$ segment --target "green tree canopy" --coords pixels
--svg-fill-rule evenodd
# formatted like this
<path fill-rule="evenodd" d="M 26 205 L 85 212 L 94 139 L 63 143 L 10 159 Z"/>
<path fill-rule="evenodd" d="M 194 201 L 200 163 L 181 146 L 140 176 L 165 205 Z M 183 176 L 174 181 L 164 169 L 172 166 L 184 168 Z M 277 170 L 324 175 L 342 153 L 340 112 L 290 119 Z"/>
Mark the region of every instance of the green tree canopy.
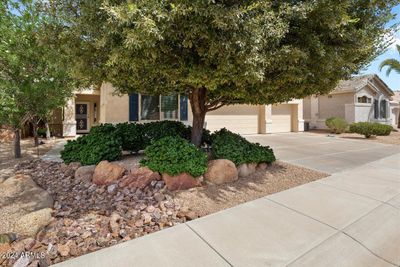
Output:
<path fill-rule="evenodd" d="M 205 114 L 224 105 L 239 103 L 254 104 L 266 104 L 282 102 L 314 94 L 326 93 L 333 89 L 338 81 L 348 77 L 364 66 L 381 51 L 380 43 L 385 23 L 392 18 L 390 9 L 398 0 L 329 0 L 307 1 L 271 0 L 176 0 L 170 1 L 148 0 L 97 0 L 60 0 L 57 7 L 57 16 L 63 20 L 65 39 L 69 43 L 70 53 L 75 62 L 73 69 L 76 76 L 85 79 L 87 85 L 98 84 L 104 81 L 111 82 L 120 93 L 134 91 L 149 94 L 168 94 L 172 92 L 189 94 L 194 119 L 192 141 L 198 145 Z"/>
<path fill-rule="evenodd" d="M 71 96 L 73 87 L 68 71 L 65 53 L 60 50 L 58 35 L 49 29 L 53 23 L 52 18 L 43 12 L 44 5 L 37 1 L 30 1 L 1 1 L 0 6 L 0 106 L 0 123 L 10 124 L 17 132 L 26 121 L 33 122 L 35 131 L 38 120 L 46 118 L 55 108 L 63 106 L 67 98 Z"/>

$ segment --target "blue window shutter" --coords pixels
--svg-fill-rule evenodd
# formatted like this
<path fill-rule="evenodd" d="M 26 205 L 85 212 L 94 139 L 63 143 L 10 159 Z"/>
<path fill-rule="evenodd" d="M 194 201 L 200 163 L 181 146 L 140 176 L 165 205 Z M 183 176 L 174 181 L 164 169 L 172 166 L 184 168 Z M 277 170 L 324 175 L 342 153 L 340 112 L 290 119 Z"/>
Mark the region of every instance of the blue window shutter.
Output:
<path fill-rule="evenodd" d="M 188 97 L 183 95 L 180 95 L 180 120 L 183 121 L 187 121 L 188 119 Z"/>
<path fill-rule="evenodd" d="M 133 94 L 129 94 L 129 121 L 138 121 L 138 112 L 139 104 L 138 102 L 139 98 L 137 93 L 131 93 Z"/>

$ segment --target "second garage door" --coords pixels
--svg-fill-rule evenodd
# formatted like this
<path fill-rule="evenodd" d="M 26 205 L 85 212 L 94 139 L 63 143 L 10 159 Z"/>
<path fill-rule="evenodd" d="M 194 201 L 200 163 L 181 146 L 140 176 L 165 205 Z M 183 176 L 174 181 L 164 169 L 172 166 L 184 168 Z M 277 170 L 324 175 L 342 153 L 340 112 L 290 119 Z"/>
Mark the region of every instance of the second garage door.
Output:
<path fill-rule="evenodd" d="M 281 105 L 276 105 L 272 106 L 272 114 L 271 118 L 272 122 L 271 131 L 273 133 L 290 132 L 292 130 L 291 127 L 291 119 L 292 109 L 290 104 L 279 104 Z"/>
<path fill-rule="evenodd" d="M 233 132 L 241 134 L 258 134 L 258 117 L 259 107 L 251 105 L 232 105 L 230 106 L 225 106 L 215 111 L 209 112 L 206 116 L 206 128 L 211 131 L 219 130 L 224 127 Z"/>

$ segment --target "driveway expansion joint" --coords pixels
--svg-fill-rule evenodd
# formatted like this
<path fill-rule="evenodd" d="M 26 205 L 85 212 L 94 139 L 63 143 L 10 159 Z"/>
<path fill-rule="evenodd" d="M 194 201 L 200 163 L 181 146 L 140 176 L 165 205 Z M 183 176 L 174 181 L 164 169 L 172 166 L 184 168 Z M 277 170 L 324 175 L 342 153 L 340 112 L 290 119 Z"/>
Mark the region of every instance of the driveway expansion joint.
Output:
<path fill-rule="evenodd" d="M 225 261 L 228 265 L 233 267 L 233 265 L 218 251 L 206 240 L 198 233 L 187 223 L 184 224 L 195 234 L 209 247 L 221 258 Z"/>

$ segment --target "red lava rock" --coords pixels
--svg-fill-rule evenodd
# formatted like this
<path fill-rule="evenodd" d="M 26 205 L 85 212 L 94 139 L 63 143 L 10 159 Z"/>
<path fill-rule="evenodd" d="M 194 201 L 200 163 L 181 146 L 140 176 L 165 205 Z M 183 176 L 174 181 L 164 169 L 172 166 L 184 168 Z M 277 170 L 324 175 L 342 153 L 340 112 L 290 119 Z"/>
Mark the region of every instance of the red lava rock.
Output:
<path fill-rule="evenodd" d="M 103 248 L 145 235 L 186 221 L 186 217 L 177 217 L 180 207 L 165 190 L 165 184 L 163 180 L 152 180 L 144 189 L 119 186 L 108 188 L 117 182 L 106 185 L 97 185 L 87 180 L 74 179 L 75 172 L 69 171 L 65 168 L 73 169 L 77 166 L 69 167 L 60 163 L 37 160 L 20 162 L 15 168 L 16 173 L 31 174 L 32 180 L 54 197 L 54 220 L 36 235 L 34 245 L 29 251 L 37 253 L 45 253 L 46 258 L 40 260 L 38 264 L 53 264 Z M 12 266 L 13 262 L 5 261 L 6 266 Z M 21 243 L 21 249 L 23 243 L 31 243 L 27 240 Z"/>
<path fill-rule="evenodd" d="M 201 185 L 200 181 L 189 174 L 187 173 L 182 173 L 178 175 L 174 176 L 171 176 L 166 173 L 163 173 L 162 177 L 168 189 L 172 191 L 177 190 L 182 190 L 189 189 L 195 187 L 201 186 Z"/>
<path fill-rule="evenodd" d="M 139 168 L 133 168 L 128 176 L 124 177 L 120 183 L 120 186 L 123 187 L 138 188 L 143 189 L 154 181 L 160 180 L 161 178 L 160 174 L 158 172 L 154 172 L 148 168 L 146 167 L 141 167 Z"/>

